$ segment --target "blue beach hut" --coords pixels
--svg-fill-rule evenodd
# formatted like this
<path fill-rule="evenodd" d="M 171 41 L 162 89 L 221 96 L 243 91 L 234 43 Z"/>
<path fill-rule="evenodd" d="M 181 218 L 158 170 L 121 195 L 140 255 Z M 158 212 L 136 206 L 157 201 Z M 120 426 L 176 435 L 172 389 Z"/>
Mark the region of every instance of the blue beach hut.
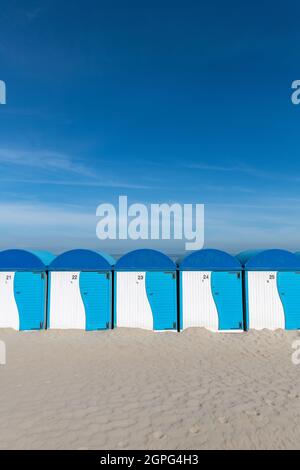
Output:
<path fill-rule="evenodd" d="M 286 250 L 274 249 L 267 250 L 247 251 L 241 253 L 237 256 L 241 262 L 245 271 L 246 319 L 246 325 L 247 329 L 251 328 L 259 330 L 265 328 L 273 330 L 280 328 L 285 329 L 300 329 L 300 257 Z"/>
<path fill-rule="evenodd" d="M 115 299 L 114 324 L 118 327 L 124 327 L 141 328 L 151 330 L 177 330 L 177 284 L 176 265 L 169 257 L 159 251 L 148 249 L 140 249 L 128 253 L 120 258 L 115 265 Z"/>
<path fill-rule="evenodd" d="M 51 329 L 72 329 L 95 330 L 107 329 L 111 327 L 112 307 L 112 267 L 115 262 L 113 258 L 107 254 L 94 252 L 89 250 L 78 249 L 65 252 L 55 258 L 49 267 L 48 308 L 48 319 L 47 326 Z"/>
<path fill-rule="evenodd" d="M 46 271 L 47 267 L 54 257 L 51 253 L 43 251 L 29 251 L 17 249 L 13 249 L 0 252 L 0 328 L 12 328 L 16 330 L 38 330 L 44 328 L 46 317 L 46 299 L 47 277 Z"/>
<path fill-rule="evenodd" d="M 180 280 L 180 321 L 182 329 L 193 327 L 204 327 L 213 331 L 234 331 L 243 330 L 242 272 L 241 274 L 241 263 L 234 257 L 223 251 L 212 249 L 203 249 L 192 253 L 179 262 Z"/>

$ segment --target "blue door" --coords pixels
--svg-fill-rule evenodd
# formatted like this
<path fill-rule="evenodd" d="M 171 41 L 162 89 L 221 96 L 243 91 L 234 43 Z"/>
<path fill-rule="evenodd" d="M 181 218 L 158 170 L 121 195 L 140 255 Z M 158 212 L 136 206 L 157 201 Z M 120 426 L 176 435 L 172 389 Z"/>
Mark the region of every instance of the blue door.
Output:
<path fill-rule="evenodd" d="M 219 317 L 219 330 L 243 329 L 243 313 L 242 290 L 242 281 L 240 272 L 212 272 L 211 285 L 212 293 Z"/>
<path fill-rule="evenodd" d="M 85 308 L 86 320 L 86 330 L 97 330 L 110 328 L 111 324 L 111 273 L 107 272 L 80 272 L 80 290 Z"/>
<path fill-rule="evenodd" d="M 277 279 L 277 284 L 278 290 L 282 303 L 284 311 L 285 319 L 285 328 L 290 330 L 295 329 L 300 329 L 300 272 L 278 272 Z"/>
<path fill-rule="evenodd" d="M 14 294 L 19 314 L 20 324 L 20 330 L 36 330 L 44 328 L 45 316 L 45 297 L 46 277 L 46 273 L 22 272 L 16 272 L 14 280 Z"/>
<path fill-rule="evenodd" d="M 146 291 L 148 300 L 151 307 L 153 318 L 153 326 L 154 330 L 172 330 L 177 329 L 177 307 L 176 284 L 176 272 L 146 272 Z"/>

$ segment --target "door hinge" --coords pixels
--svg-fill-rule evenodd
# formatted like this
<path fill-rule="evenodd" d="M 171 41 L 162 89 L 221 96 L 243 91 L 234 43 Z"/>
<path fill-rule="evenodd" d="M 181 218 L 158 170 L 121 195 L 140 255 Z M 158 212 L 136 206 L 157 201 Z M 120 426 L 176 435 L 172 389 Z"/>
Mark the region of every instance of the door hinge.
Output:
<path fill-rule="evenodd" d="M 229 270 L 228 274 L 235 275 L 236 275 L 238 279 L 240 279 L 241 273 L 240 272 L 230 271 Z"/>
<path fill-rule="evenodd" d="M 172 272 L 164 272 L 164 274 L 171 275 L 174 280 L 176 277 L 176 273 Z"/>
<path fill-rule="evenodd" d="M 108 279 L 109 281 L 110 277 L 110 273 L 108 273 L 110 272 L 106 273 L 106 279 Z"/>

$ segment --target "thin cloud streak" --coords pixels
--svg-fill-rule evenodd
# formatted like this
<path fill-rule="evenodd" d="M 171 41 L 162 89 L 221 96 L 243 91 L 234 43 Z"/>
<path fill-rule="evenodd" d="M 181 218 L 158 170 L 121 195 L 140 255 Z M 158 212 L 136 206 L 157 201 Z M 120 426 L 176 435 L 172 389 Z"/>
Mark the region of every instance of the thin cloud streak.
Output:
<path fill-rule="evenodd" d="M 193 163 L 185 166 L 190 169 L 196 169 L 204 171 L 219 172 L 227 172 L 242 173 L 250 175 L 259 178 L 274 180 L 282 180 L 294 182 L 300 182 L 300 177 L 290 175 L 281 173 L 275 173 L 270 170 L 266 171 L 256 168 L 244 165 L 221 166 L 215 165 L 211 165 L 203 163 Z"/>
<path fill-rule="evenodd" d="M 115 180 L 112 178 L 104 178 L 100 175 L 98 170 L 87 166 L 82 160 L 75 159 L 66 154 L 48 150 L 35 151 L 23 150 L 18 150 L 6 148 L 0 148 L 0 166 L 9 166 L 10 168 L 25 168 L 49 172 L 49 178 L 4 178 L 0 179 L 4 183 L 40 184 L 47 185 L 69 186 L 92 187 L 125 188 L 123 189 L 161 189 L 165 186 L 155 186 L 147 184 L 127 182 L 123 180 Z M 71 180 L 61 179 L 61 175 L 66 176 L 82 176 L 86 180 Z M 57 178 L 53 179 L 54 173 Z"/>
<path fill-rule="evenodd" d="M 101 181 L 84 181 L 62 180 L 36 179 L 5 178 L 0 180 L 0 181 L 4 183 L 15 183 L 45 185 L 69 186 L 82 187 L 98 187 L 113 188 L 136 189 L 159 189 L 161 188 L 139 184 L 129 183 L 118 181 L 103 180 Z"/>
<path fill-rule="evenodd" d="M 14 227 L 48 227 L 52 228 L 61 227 L 66 227 L 73 228 L 77 225 L 79 230 L 85 227 L 84 223 L 88 225 L 96 221 L 95 213 L 87 210 L 73 210 L 68 206 L 57 205 L 44 203 L 45 204 L 15 203 L 0 203 L 0 220 L 5 222 L 5 226 Z"/>
<path fill-rule="evenodd" d="M 20 150 L 5 148 L 0 148 L 0 164 L 5 165 L 26 167 L 49 171 L 62 171 L 78 174 L 89 177 L 95 177 L 95 172 L 86 166 L 82 161 L 76 160 L 65 154 L 58 152 L 46 150 L 35 151 L 25 150 Z"/>
<path fill-rule="evenodd" d="M 192 169 L 196 169 L 208 171 L 228 172 L 235 171 L 244 171 L 248 168 L 240 166 L 225 166 L 213 165 L 202 163 L 192 163 L 187 165 L 188 168 Z"/>

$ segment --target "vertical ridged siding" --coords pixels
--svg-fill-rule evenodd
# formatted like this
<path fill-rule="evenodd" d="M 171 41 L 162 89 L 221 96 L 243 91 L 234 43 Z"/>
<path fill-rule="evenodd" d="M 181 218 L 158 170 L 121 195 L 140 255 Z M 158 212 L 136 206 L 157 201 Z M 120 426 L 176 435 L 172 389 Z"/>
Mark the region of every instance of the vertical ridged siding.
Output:
<path fill-rule="evenodd" d="M 151 308 L 146 293 L 145 281 L 146 273 L 144 272 L 116 272 L 116 298 L 115 323 L 117 327 L 125 327 L 140 328 L 152 330 L 153 328 L 153 318 Z"/>
<path fill-rule="evenodd" d="M 50 306 L 48 327 L 55 329 L 86 329 L 86 321 L 85 308 L 81 296 L 79 284 L 80 272 L 50 272 Z"/>
<path fill-rule="evenodd" d="M 217 331 L 219 327 L 219 321 L 217 309 L 211 291 L 211 271 L 184 271 L 181 273 L 182 277 L 182 325 L 183 329 L 191 327 L 204 327 L 213 331 Z"/>
<path fill-rule="evenodd" d="M 248 281 L 248 304 L 249 328 L 257 329 L 261 329 L 265 328 L 273 330 L 279 328 L 285 329 L 285 317 L 282 303 L 277 288 L 277 271 L 251 271 L 247 273 Z"/>

